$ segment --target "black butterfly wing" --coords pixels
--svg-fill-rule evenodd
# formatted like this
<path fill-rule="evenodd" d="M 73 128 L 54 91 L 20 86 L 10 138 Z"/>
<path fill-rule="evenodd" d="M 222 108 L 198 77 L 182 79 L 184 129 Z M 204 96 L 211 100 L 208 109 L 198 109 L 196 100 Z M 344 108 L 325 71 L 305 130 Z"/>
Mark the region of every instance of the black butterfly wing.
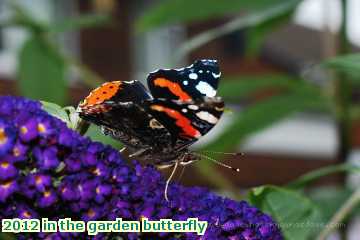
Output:
<path fill-rule="evenodd" d="M 185 101 L 178 100 L 160 99 L 156 98 L 146 102 L 147 108 L 146 106 L 147 111 L 165 127 L 171 133 L 173 146 L 177 149 L 185 147 L 191 144 L 210 131 L 218 122 L 224 110 L 224 103 L 221 98 L 217 97 L 208 98 L 207 96 L 202 99 Z"/>
<path fill-rule="evenodd" d="M 215 97 L 218 86 L 218 82 L 221 74 L 219 68 L 217 60 L 207 60 L 204 59 L 195 61 L 192 65 L 181 69 L 161 69 L 149 74 L 147 81 L 150 91 L 154 98 L 162 98 L 186 101 L 193 99 L 200 99 L 204 97 Z"/>

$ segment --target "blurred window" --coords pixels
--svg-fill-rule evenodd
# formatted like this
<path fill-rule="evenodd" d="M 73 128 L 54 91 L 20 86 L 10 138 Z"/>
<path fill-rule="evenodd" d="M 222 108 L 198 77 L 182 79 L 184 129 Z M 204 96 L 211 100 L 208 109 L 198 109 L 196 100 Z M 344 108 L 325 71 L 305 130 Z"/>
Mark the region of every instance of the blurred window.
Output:
<path fill-rule="evenodd" d="M 341 21 L 341 5 L 340 0 L 305 0 L 299 6 L 295 15 L 294 21 L 299 24 L 312 28 L 316 29 L 323 30 L 327 28 L 334 32 L 338 31 Z M 359 12 L 360 8 L 360 0 L 348 0 L 348 5 L 347 9 L 348 15 L 348 32 L 350 41 L 355 45 L 360 46 L 360 29 L 358 25 L 360 21 L 360 16 Z"/>

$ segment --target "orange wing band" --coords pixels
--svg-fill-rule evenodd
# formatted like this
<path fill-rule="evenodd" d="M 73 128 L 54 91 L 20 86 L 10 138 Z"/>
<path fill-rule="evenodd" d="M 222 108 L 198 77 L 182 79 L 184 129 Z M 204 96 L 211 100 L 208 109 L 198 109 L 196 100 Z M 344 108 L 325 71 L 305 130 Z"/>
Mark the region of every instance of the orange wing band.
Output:
<path fill-rule="evenodd" d="M 179 112 L 172 109 L 168 108 L 158 105 L 153 105 L 152 104 L 151 109 L 161 112 L 165 112 L 167 115 L 176 120 L 176 125 L 180 127 L 185 135 L 190 137 L 193 138 L 197 138 L 201 137 L 201 133 L 197 130 L 191 125 L 191 121 L 189 120 L 180 113 Z"/>
<path fill-rule="evenodd" d="M 180 85 L 177 83 L 171 82 L 171 81 L 164 78 L 157 78 L 153 81 L 156 86 L 168 88 L 171 93 L 180 98 L 179 99 L 179 100 L 184 100 L 182 101 L 191 100 L 191 98 L 187 93 L 182 90 Z"/>

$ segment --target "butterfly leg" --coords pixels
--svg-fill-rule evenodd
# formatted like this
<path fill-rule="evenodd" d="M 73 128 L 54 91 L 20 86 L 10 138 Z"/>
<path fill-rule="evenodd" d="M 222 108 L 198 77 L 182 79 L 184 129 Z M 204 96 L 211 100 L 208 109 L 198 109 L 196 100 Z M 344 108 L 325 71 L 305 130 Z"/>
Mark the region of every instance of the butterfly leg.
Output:
<path fill-rule="evenodd" d="M 170 182 L 174 175 L 179 164 L 179 161 L 176 161 L 176 162 L 173 169 L 171 174 L 167 180 L 166 183 L 164 192 L 164 196 L 167 202 L 169 202 L 168 195 L 167 196 L 168 187 L 170 183 Z"/>
<path fill-rule="evenodd" d="M 129 158 L 135 157 L 139 156 L 148 151 L 152 149 L 150 148 L 143 148 L 145 149 L 141 149 L 129 155 Z"/>

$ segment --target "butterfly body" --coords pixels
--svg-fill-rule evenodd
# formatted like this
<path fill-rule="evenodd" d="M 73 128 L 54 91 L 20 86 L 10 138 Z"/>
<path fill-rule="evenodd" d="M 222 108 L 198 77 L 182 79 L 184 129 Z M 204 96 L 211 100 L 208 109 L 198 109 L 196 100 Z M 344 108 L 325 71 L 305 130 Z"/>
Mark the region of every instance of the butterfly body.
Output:
<path fill-rule="evenodd" d="M 159 166 L 172 165 L 177 162 L 186 164 L 196 159 L 189 152 L 188 147 L 209 131 L 219 121 L 224 109 L 224 104 L 221 98 L 215 96 L 220 74 L 217 62 L 213 60 L 199 60 L 188 67 L 181 69 L 158 70 L 149 74 L 147 80 L 150 91 L 145 88 L 140 81 L 122 81 L 108 82 L 91 92 L 79 106 L 80 117 L 101 127 L 104 134 L 108 135 L 122 142 L 133 156 L 146 162 Z"/>

